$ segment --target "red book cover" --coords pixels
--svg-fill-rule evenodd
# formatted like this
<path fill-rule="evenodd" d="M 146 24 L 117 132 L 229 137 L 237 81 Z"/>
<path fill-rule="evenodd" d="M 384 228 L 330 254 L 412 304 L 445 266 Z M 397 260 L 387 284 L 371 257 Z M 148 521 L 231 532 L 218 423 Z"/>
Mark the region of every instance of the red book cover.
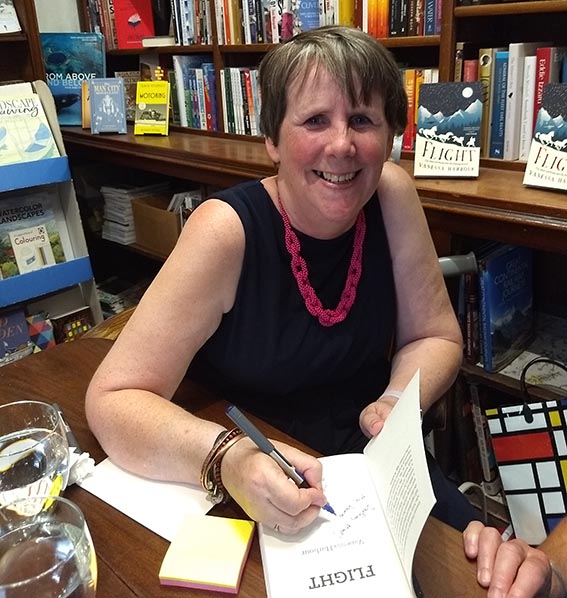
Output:
<path fill-rule="evenodd" d="M 479 59 L 467 59 L 463 61 L 463 81 L 468 82 L 479 81 Z"/>
<path fill-rule="evenodd" d="M 559 82 L 559 78 L 562 60 L 567 50 L 567 47 L 539 47 L 536 53 L 536 77 L 533 120 L 533 129 L 535 129 L 538 113 L 542 103 L 543 91 L 545 84 Z"/>
<path fill-rule="evenodd" d="M 414 123 L 415 101 L 415 90 L 416 70 L 411 68 L 406 68 L 404 71 L 404 83 L 408 101 L 408 123 L 403 135 L 402 149 L 410 151 L 414 149 L 415 127 Z"/>
<path fill-rule="evenodd" d="M 142 48 L 142 37 L 153 37 L 155 33 L 151 0 L 114 0 L 114 12 L 116 32 L 119 49 L 129 49 Z"/>

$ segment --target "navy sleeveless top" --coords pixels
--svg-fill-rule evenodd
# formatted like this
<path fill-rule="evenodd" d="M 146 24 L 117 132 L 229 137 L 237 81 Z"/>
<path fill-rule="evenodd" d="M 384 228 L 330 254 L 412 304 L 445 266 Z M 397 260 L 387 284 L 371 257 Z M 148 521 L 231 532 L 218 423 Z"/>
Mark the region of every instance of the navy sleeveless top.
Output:
<path fill-rule="evenodd" d="M 258 416 L 324 454 L 360 451 L 367 441 L 359 429 L 358 420 L 361 408 L 378 398 L 388 383 L 395 328 L 395 291 L 391 260 L 378 197 L 374 195 L 365 207 L 367 229 L 363 249 L 362 273 L 354 303 L 345 321 L 325 328 L 307 311 L 291 270 L 290 256 L 285 247 L 283 222 L 278 211 L 261 183 L 254 180 L 218 193 L 214 196 L 228 203 L 240 217 L 245 231 L 245 249 L 242 271 L 233 308 L 224 316 L 218 329 L 197 353 L 188 370 L 189 376 L 245 410 Z M 319 240 L 296 231 L 309 271 L 310 281 L 325 308 L 336 308 L 343 290 L 353 249 L 354 231 L 353 227 L 340 237 L 329 240 Z"/>

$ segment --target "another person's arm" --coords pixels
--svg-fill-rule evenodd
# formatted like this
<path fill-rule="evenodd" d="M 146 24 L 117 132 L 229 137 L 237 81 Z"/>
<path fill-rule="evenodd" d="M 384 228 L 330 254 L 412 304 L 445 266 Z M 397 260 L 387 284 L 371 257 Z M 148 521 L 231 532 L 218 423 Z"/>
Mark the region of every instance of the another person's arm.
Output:
<path fill-rule="evenodd" d="M 223 316 L 233 305 L 243 260 L 244 230 L 236 213 L 224 202 L 209 200 L 196 210 L 186 224 L 176 247 L 153 282 L 91 381 L 86 398 L 86 412 L 89 424 L 104 450 L 115 463 L 133 472 L 156 479 L 199 484 L 201 467 L 215 440 L 223 428 L 218 424 L 198 418 L 170 401 L 196 352 L 216 330 Z M 222 472 L 224 485 L 253 518 L 288 531 L 304 526 L 315 518 L 325 499 L 321 490 L 321 469 L 316 459 L 286 446 L 281 449 L 316 489 L 300 490 L 290 483 L 276 464 L 245 438 L 237 442 L 227 453 L 223 461 Z"/>
<path fill-rule="evenodd" d="M 462 336 L 446 288 L 423 210 L 413 182 L 409 176 L 398 166 L 390 162 L 385 164 L 378 190 L 390 248 L 396 287 L 397 307 L 396 349 L 388 389 L 401 392 L 419 368 L 421 384 L 420 390 L 421 406 L 424 412 L 451 386 L 459 370 L 462 358 Z M 362 412 L 360 420 L 362 430 L 369 436 L 376 435 L 397 399 L 386 392 L 383 398 L 371 404 Z"/>
<path fill-rule="evenodd" d="M 487 598 L 534 598 L 539 597 L 564 598 L 567 594 L 567 519 L 563 519 L 538 548 L 531 547 L 522 540 L 515 539 L 504 542 L 496 528 L 486 527 L 480 522 L 471 522 L 463 533 L 464 550 L 468 558 L 477 560 L 477 577 L 479 584 L 488 589 Z"/>

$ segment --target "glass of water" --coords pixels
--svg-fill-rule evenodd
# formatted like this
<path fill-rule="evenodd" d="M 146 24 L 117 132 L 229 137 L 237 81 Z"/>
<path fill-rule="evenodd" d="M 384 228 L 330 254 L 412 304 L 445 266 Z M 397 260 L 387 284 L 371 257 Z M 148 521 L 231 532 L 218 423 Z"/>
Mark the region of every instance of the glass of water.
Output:
<path fill-rule="evenodd" d="M 21 498 L 0 508 L 0 597 L 5 598 L 94 598 L 96 593 L 97 570 L 96 557 L 91 537 L 82 512 L 74 503 L 60 496 L 35 496 L 30 498 Z"/>
<path fill-rule="evenodd" d="M 22 497 L 32 497 L 38 495 L 58 495 L 65 489 L 68 480 L 69 456 L 69 448 L 64 426 L 58 411 L 52 404 L 35 401 L 21 401 L 0 406 L 0 506 Z"/>

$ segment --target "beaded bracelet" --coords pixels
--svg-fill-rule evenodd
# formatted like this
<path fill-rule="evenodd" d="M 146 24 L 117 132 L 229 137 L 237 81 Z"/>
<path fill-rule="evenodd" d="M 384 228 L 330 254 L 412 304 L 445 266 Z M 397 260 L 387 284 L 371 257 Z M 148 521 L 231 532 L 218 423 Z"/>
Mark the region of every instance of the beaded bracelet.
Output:
<path fill-rule="evenodd" d="M 217 504 L 228 501 L 230 497 L 222 482 L 221 475 L 221 465 L 222 459 L 226 452 L 239 440 L 243 437 L 243 432 L 237 427 L 229 431 L 225 430 L 218 435 L 211 449 L 204 460 L 201 471 L 200 482 L 203 488 L 207 493 L 207 497 L 213 504 Z"/>
<path fill-rule="evenodd" d="M 554 575 L 558 581 L 559 588 L 560 592 L 559 592 L 558 596 L 562 596 L 562 597 L 567 595 L 567 584 L 563 576 L 556 567 L 553 562 L 550 562 L 550 566 L 552 574 L 552 578 Z"/>

